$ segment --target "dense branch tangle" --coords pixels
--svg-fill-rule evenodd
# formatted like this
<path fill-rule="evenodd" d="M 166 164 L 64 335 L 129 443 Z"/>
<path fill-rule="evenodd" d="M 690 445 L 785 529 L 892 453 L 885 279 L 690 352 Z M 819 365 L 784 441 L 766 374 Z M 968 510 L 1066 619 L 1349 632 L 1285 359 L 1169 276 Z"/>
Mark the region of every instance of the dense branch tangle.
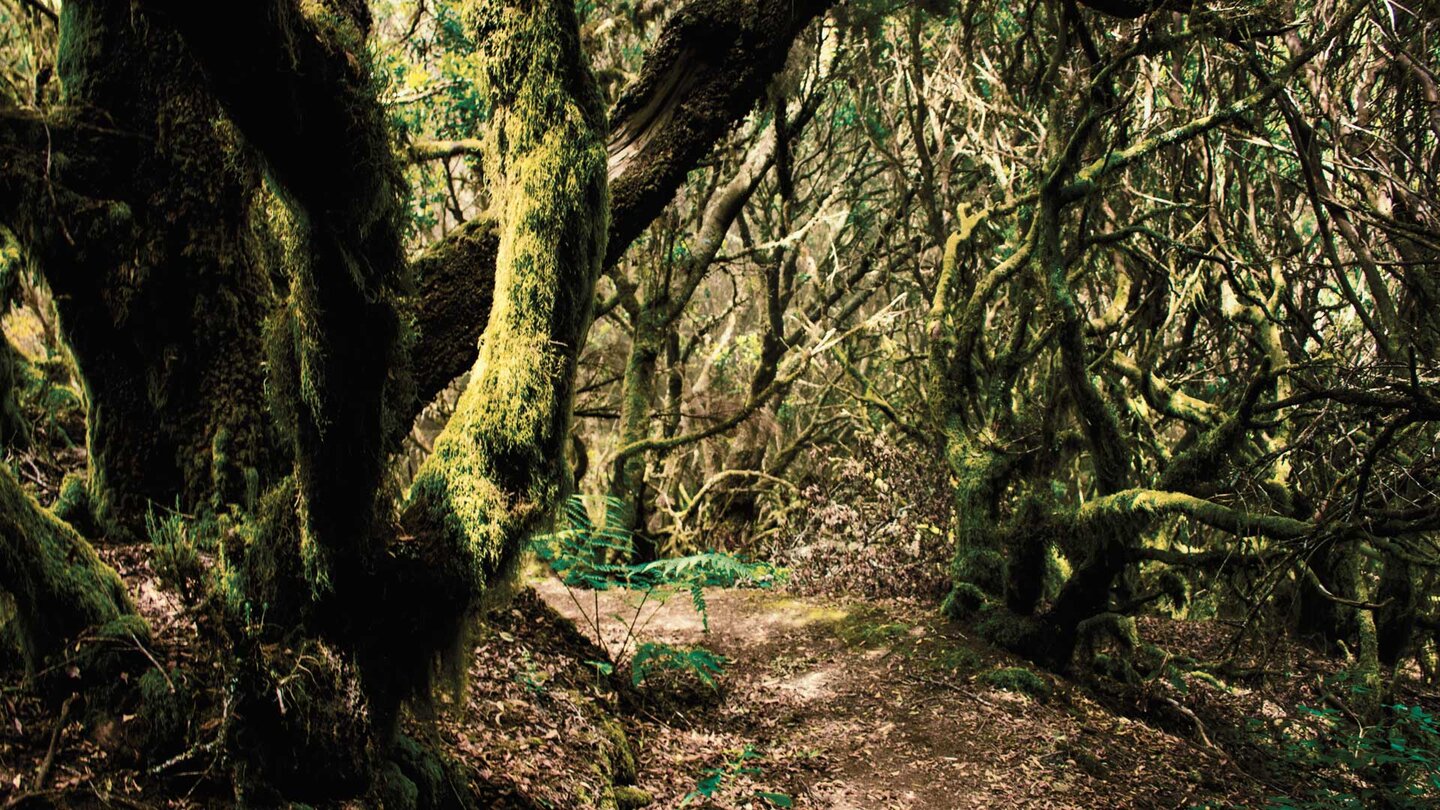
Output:
<path fill-rule="evenodd" d="M 522 546 L 572 483 L 567 447 L 597 447 L 599 489 L 627 501 L 650 554 L 698 538 L 771 536 L 858 441 L 884 437 L 948 473 L 954 582 L 948 609 L 1056 670 L 1089 666 L 1095 633 L 1156 607 L 1279 626 L 1348 651 L 1367 682 L 1412 653 L 1434 653 L 1437 493 L 1440 112 L 1423 16 L 1329 0 L 1255 13 L 1185 3 L 896 4 L 696 0 L 656 20 L 637 10 L 608 41 L 567 2 L 446 1 L 378 21 L 356 0 L 119 4 L 68 0 L 57 21 L 32 13 L 58 40 L 59 89 L 30 64 L 0 75 L 0 222 L 49 287 L 89 405 L 88 472 L 48 511 L 0 475 L 1 514 L 23 539 L 0 547 L 0 584 L 32 621 L 18 625 L 32 666 L 98 627 L 142 638 L 122 589 L 85 542 L 135 537 L 151 509 L 173 507 L 219 538 L 213 630 L 234 654 L 235 717 L 298 741 L 303 724 L 270 698 L 286 650 L 334 662 L 334 682 L 363 685 L 365 740 L 341 746 L 359 772 L 334 776 L 336 794 L 356 791 L 407 699 L 427 694 L 438 658 L 459 669 L 472 613 L 498 598 Z M 448 387 L 458 402 L 400 488 L 392 467 L 416 415 Z M 302 783 L 307 765 L 282 747 L 260 765 Z M 445 37 L 442 58 L 384 61 Z"/>
<path fill-rule="evenodd" d="M 1054 667 L 1067 668 L 1086 620 L 1129 604 L 1139 582 L 1162 571 L 1135 561 L 1167 559 L 1180 566 L 1257 565 L 1306 600 L 1328 602 L 1334 621 L 1319 631 L 1351 640 L 1367 676 L 1396 651 L 1377 649 L 1374 588 L 1360 558 L 1413 565 L 1415 557 L 1389 543 L 1366 547 L 1386 523 L 1378 514 L 1357 520 L 1349 504 L 1370 498 L 1339 470 L 1354 469 L 1360 456 L 1300 465 L 1348 419 L 1368 420 L 1386 412 L 1390 427 L 1354 450 L 1414 467 L 1402 476 L 1423 482 L 1434 450 L 1415 444 L 1402 462 L 1390 452 L 1401 427 L 1434 420 L 1420 415 L 1433 383 L 1417 376 L 1388 410 L 1336 410 L 1347 393 L 1336 390 L 1294 407 L 1277 404 L 1335 374 L 1405 389 L 1408 370 L 1393 359 L 1396 329 L 1370 317 L 1359 297 L 1368 286 L 1383 304 L 1401 285 L 1382 278 L 1366 246 L 1363 279 L 1329 239 L 1316 254 L 1279 212 L 1303 175 L 1256 177 L 1252 165 L 1267 167 L 1312 147 L 1247 143 L 1243 130 L 1325 112 L 1279 97 L 1305 75 L 1312 93 L 1332 93 L 1310 63 L 1341 41 L 1349 42 L 1368 11 L 1361 3 L 1314 8 L 1318 24 L 1288 36 L 1242 40 L 1189 89 L 1208 86 L 1215 110 L 1197 117 L 1181 103 L 1186 90 L 1148 67 L 1188 48 L 1186 37 L 1167 37 L 1161 19 L 1119 29 L 1118 46 L 1109 54 L 1079 48 L 1033 53 L 1034 69 L 1062 79 L 1062 89 L 1036 88 L 1034 99 L 1016 98 L 1011 115 L 1048 134 L 1023 169 L 975 147 L 999 185 L 1029 172 L 1032 188 L 1005 186 L 999 203 L 962 194 L 945 243 L 929 314 L 931 423 L 956 478 L 956 614 L 980 611 L 997 637 Z M 1405 498 L 1417 515 L 1434 515 L 1434 495 L 1411 491 Z M 1136 94 L 1168 99 L 1167 112 L 1116 101 Z M 1332 265 L 1336 288 L 1302 270 L 1309 261 Z M 1397 527 L 1413 544 L 1428 532 L 1424 522 Z M 1071 569 L 1063 579 L 1047 572 L 1052 551 Z M 1003 261 L 990 260 L 992 239 L 1009 234 Z M 1014 74 L 1002 79 L 1017 97 L 1024 82 Z M 1008 96 L 976 102 L 1003 111 Z"/>

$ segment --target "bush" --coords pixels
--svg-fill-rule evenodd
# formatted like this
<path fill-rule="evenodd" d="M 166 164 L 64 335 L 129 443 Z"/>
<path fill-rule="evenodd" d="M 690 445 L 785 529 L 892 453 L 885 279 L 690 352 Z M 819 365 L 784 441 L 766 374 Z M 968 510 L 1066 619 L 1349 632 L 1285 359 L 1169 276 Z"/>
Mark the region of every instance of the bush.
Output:
<path fill-rule="evenodd" d="M 201 557 L 194 536 L 194 527 L 188 525 L 180 514 L 171 512 L 160 518 L 152 509 L 146 516 L 146 526 L 153 550 L 152 563 L 156 574 L 162 583 L 176 591 L 187 603 L 194 604 L 199 597 L 206 569 Z"/>
<path fill-rule="evenodd" d="M 1305 786 L 1299 797 L 1273 797 L 1267 806 L 1276 810 L 1356 810 L 1360 808 L 1381 807 L 1408 810 L 1440 806 L 1440 727 L 1431 713 L 1421 707 L 1397 703 L 1385 707 L 1384 721 L 1361 730 L 1337 709 L 1299 706 L 1300 717 L 1286 727 L 1281 747 L 1283 762 L 1305 776 Z"/>

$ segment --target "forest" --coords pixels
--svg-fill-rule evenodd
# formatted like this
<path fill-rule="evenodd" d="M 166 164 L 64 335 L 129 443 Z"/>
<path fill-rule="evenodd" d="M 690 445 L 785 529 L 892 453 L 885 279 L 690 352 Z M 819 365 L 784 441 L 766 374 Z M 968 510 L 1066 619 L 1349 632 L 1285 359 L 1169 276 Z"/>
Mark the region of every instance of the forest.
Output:
<path fill-rule="evenodd" d="M 1427 0 L 0 0 L 0 808 L 834 808 L 1252 808 L 1334 810 L 1440 808 L 1440 4 Z"/>

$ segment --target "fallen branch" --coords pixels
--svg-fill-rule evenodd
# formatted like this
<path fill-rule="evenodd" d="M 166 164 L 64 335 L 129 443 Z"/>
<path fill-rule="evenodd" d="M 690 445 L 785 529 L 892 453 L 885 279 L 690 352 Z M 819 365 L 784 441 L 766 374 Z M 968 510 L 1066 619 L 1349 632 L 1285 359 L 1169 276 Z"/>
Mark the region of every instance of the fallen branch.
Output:
<path fill-rule="evenodd" d="M 39 791 L 43 789 L 53 765 L 54 761 L 72 705 L 79 697 L 77 693 L 72 693 L 63 703 L 54 729 L 51 736 L 46 754 L 37 771 L 34 790 Z"/>

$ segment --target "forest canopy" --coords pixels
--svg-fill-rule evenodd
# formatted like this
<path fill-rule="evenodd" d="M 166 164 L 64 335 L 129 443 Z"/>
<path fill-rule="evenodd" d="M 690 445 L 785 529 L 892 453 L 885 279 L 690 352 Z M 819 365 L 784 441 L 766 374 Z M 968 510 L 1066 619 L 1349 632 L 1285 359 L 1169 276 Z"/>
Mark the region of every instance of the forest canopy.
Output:
<path fill-rule="evenodd" d="M 1251 653 L 1290 649 L 1326 672 L 1324 728 L 1350 752 L 1393 745 L 1405 717 L 1408 756 L 1323 760 L 1342 774 L 1317 806 L 1419 806 L 1440 794 L 1440 734 L 1430 720 L 1440 664 L 1440 9 L 1426 0 L 925 0 L 258 0 L 243 2 L 0 0 L 0 443 L 0 652 L 9 712 L 55 726 L 39 773 L 15 771 L 15 797 L 70 805 L 47 781 L 66 723 L 78 724 L 148 802 L 178 794 L 173 772 L 200 764 L 203 802 L 483 806 L 496 799 L 433 724 L 499 666 L 476 654 L 552 568 L 593 630 L 589 686 L 606 715 L 645 711 L 616 670 L 688 672 L 713 688 L 725 656 L 643 640 L 636 620 L 612 648 L 601 627 L 600 591 L 690 593 L 709 633 L 705 589 L 745 586 L 889 605 L 973 635 L 1021 673 L 1148 705 L 1155 684 L 1189 678 L 1259 690 L 1304 679 Z M 606 785 L 583 806 L 642 806 L 622 720 L 607 720 Z M 1219 750 L 1198 710 L 1172 694 L 1163 721 Z M 1177 647 L 1177 631 L 1223 639 L 1201 651 Z M 1265 791 L 1304 792 L 1271 773 Z M 722 763 L 715 784 L 752 772 Z"/>

